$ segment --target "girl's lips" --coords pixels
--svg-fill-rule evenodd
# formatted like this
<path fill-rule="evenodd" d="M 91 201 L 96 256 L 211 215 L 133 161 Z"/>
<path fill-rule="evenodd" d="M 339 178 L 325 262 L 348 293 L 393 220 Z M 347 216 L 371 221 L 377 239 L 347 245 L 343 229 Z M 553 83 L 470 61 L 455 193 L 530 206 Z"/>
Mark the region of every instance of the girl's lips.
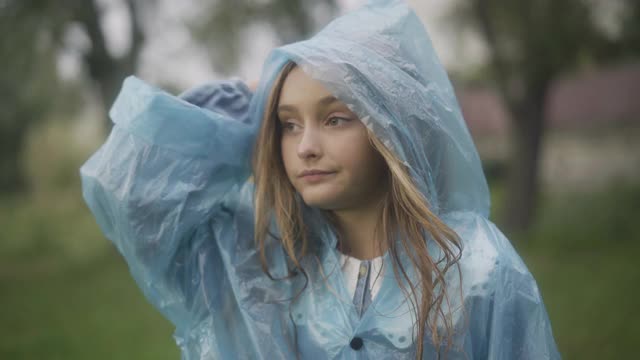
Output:
<path fill-rule="evenodd" d="M 317 172 L 313 172 L 315 173 L 310 173 L 306 175 L 301 176 L 302 179 L 308 182 L 318 182 L 322 181 L 335 174 L 334 172 L 321 172 L 323 173 Z"/>
<path fill-rule="evenodd" d="M 298 176 L 301 177 L 310 175 L 323 174 L 327 174 L 334 173 L 334 171 L 328 171 L 317 169 L 308 169 L 301 172 L 300 172 Z"/>

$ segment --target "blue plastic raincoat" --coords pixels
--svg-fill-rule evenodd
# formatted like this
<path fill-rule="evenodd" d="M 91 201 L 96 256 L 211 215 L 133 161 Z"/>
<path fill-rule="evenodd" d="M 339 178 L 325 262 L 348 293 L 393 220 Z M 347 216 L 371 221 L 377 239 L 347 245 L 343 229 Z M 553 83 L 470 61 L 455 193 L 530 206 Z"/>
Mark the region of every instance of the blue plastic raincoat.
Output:
<path fill-rule="evenodd" d="M 399 1 L 372 1 L 365 7 L 336 19 L 311 39 L 274 49 L 265 64 L 261 81 L 254 94 L 239 80 L 223 81 L 197 88 L 176 98 L 133 77 L 127 79 L 109 115 L 115 124 L 107 141 L 81 168 L 84 197 L 106 236 L 113 241 L 129 265 L 131 273 L 150 302 L 177 327 L 174 336 L 184 359 L 393 359 L 414 357 L 416 341 L 425 342 L 425 359 L 435 358 L 436 350 L 428 337 L 414 339 L 413 314 L 391 270 L 385 272 L 381 289 L 364 314 L 359 317 L 348 294 L 339 266 L 335 235 L 328 224 L 318 220 L 309 225 L 319 253 L 302 263 L 309 275 L 307 288 L 296 302 L 289 301 L 305 283 L 302 276 L 273 281 L 263 273 L 253 239 L 253 185 L 250 179 L 253 147 L 269 90 L 282 66 L 291 59 L 356 112 L 363 122 L 409 167 L 411 175 L 435 211 L 461 237 L 464 249 L 460 263 L 462 282 L 455 275 L 447 278 L 450 294 L 462 289 L 463 299 L 450 305 L 458 333 L 447 359 L 559 359 L 547 314 L 534 278 L 503 234 L 489 220 L 489 194 L 479 159 L 464 122 L 449 81 L 417 16 L 403 3 Z M 275 242 L 268 245 L 269 269 L 275 277 L 286 276 L 288 261 L 281 246 Z M 469 319 L 465 326 L 460 306 L 463 301 Z M 362 342 L 359 348 L 350 347 L 354 338 Z M 433 256 L 438 259 L 438 249 L 429 243 Z M 382 259 L 388 265 L 392 260 L 388 253 Z M 406 254 L 399 254 L 407 269 Z"/>

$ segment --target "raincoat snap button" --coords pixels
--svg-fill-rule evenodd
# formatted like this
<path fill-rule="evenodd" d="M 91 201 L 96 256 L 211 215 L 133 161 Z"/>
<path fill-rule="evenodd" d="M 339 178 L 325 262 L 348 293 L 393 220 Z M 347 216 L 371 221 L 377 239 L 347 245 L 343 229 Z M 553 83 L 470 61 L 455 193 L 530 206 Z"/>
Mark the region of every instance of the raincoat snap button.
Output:
<path fill-rule="evenodd" d="M 367 267 L 363 265 L 362 265 L 359 270 L 359 274 L 362 276 L 366 275 L 367 271 Z"/>
<path fill-rule="evenodd" d="M 363 341 L 362 338 L 358 337 L 354 337 L 351 341 L 350 343 L 350 347 L 355 350 L 357 350 L 361 349 L 363 345 Z"/>

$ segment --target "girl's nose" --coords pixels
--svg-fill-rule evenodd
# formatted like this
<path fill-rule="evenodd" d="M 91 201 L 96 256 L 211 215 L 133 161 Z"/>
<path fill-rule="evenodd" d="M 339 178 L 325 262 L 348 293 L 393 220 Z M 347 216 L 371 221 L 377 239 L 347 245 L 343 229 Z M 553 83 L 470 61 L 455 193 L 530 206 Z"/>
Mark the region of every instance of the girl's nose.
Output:
<path fill-rule="evenodd" d="M 318 158 L 322 156 L 321 145 L 319 135 L 316 130 L 309 126 L 305 127 L 305 128 L 297 148 L 298 156 L 303 159 Z"/>

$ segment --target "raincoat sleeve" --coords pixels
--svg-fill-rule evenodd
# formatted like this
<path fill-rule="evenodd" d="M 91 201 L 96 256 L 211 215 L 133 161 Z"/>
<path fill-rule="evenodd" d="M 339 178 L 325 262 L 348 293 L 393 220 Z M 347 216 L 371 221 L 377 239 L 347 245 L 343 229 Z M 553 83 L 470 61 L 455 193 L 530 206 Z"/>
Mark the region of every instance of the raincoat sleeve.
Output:
<path fill-rule="evenodd" d="M 114 126 L 107 140 L 80 169 L 84 198 L 105 235 L 113 242 L 128 264 L 132 275 L 147 297 L 163 314 L 179 328 L 189 319 L 195 309 L 189 287 L 197 288 L 199 281 L 198 267 L 211 261 L 211 253 L 216 247 L 212 238 L 211 223 L 233 211 L 235 190 L 250 176 L 250 157 L 253 135 L 252 127 L 245 122 L 251 95 L 249 89 L 238 81 L 224 81 L 191 91 L 178 98 L 153 87 L 134 77 L 125 79 L 123 87 L 110 112 Z"/>
<path fill-rule="evenodd" d="M 495 266 L 492 271 L 489 290 L 485 295 L 476 299 L 471 315 L 478 317 L 475 322 L 476 329 L 472 329 L 475 339 L 476 358 L 503 360 L 516 359 L 525 360 L 560 359 L 554 339 L 549 318 L 536 282 L 534 278 L 508 240 L 494 224 L 484 220 L 486 232 L 482 231 L 489 241 L 494 242 L 499 254 L 495 259 Z"/>

